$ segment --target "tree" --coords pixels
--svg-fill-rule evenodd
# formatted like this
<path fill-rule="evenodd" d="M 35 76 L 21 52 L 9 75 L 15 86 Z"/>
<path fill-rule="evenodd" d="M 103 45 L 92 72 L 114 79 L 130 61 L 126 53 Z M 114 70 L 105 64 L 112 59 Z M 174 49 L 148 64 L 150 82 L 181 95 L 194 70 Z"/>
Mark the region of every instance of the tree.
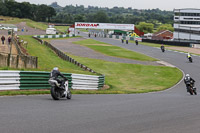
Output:
<path fill-rule="evenodd" d="M 48 22 L 50 22 L 52 17 L 56 15 L 56 13 L 55 9 L 51 7 L 47 7 L 47 14 Z"/>
<path fill-rule="evenodd" d="M 151 23 L 141 22 L 140 21 L 139 25 L 136 26 L 138 29 L 146 34 L 147 33 L 152 33 L 154 26 L 155 25 Z"/>
<path fill-rule="evenodd" d="M 32 19 L 33 18 L 31 13 L 31 9 L 32 7 L 30 3 L 28 2 L 21 2 L 23 3 L 19 4 L 19 7 L 21 11 L 22 15 L 21 17 L 24 18 L 28 18 Z"/>
<path fill-rule="evenodd" d="M 164 30 L 168 30 L 172 32 L 174 31 L 174 29 L 171 24 L 163 24 L 159 26 L 157 30 L 158 31 Z"/>
<path fill-rule="evenodd" d="M 2 15 L 7 16 L 8 14 L 8 9 L 5 4 L 4 1 L 5 0 L 0 0 L 0 15 Z"/>
<path fill-rule="evenodd" d="M 85 22 L 85 17 L 82 13 L 82 15 L 78 14 L 76 16 L 75 14 L 74 21 L 77 22 Z"/>
<path fill-rule="evenodd" d="M 94 22 L 98 22 L 102 23 L 109 22 L 109 20 L 108 15 L 104 12 L 102 11 L 100 11 L 95 14 L 94 15 Z"/>
<path fill-rule="evenodd" d="M 43 21 L 44 22 L 48 19 L 49 22 L 51 18 L 53 15 L 56 15 L 56 13 L 54 9 L 53 8 L 43 4 L 42 5 L 38 5 L 40 6 L 36 8 L 36 20 L 39 21 Z"/>

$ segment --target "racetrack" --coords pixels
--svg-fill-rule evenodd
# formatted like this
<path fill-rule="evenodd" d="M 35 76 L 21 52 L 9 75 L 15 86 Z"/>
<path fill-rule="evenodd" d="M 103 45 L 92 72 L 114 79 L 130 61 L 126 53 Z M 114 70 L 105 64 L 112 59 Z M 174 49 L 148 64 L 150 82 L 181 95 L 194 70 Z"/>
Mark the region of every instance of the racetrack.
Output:
<path fill-rule="evenodd" d="M 50 95 L 28 96 L 0 97 L 0 132 L 5 133 L 37 133 L 52 133 L 56 132 L 61 133 L 200 133 L 200 96 L 191 96 L 186 91 L 184 83 L 182 82 L 171 89 L 165 91 L 145 94 L 97 95 L 73 95 L 71 100 L 67 100 L 53 101 Z M 105 42 L 149 55 L 170 63 L 178 67 L 186 73 L 189 73 L 196 81 L 196 86 L 198 90 L 200 88 L 199 79 L 200 57 L 197 56 L 193 57 L 195 63 L 190 63 L 188 62 L 184 53 L 169 51 L 162 53 L 160 49 L 141 45 L 137 46 L 134 44 L 122 45 L 120 40 L 116 40 L 105 38 L 94 38 L 97 40 Z M 199 90 L 196 92 L 200 93 Z"/>

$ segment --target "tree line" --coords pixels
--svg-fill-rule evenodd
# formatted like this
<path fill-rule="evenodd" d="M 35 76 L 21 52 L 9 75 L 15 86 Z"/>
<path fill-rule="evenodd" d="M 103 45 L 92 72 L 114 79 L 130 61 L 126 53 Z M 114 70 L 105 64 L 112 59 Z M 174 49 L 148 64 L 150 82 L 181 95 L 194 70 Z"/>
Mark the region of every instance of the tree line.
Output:
<path fill-rule="evenodd" d="M 52 21 L 58 23 L 65 23 L 72 24 L 75 22 L 89 22 L 110 23 L 118 23 L 131 24 L 135 24 L 137 28 L 145 33 L 152 32 L 150 33 L 162 30 L 168 30 L 172 31 L 175 29 L 172 27 L 173 21 L 173 12 L 171 11 L 163 11 L 157 8 L 158 9 L 152 9 L 142 10 L 129 8 L 117 7 L 110 8 L 104 7 L 106 8 L 90 6 L 86 7 L 82 5 L 78 6 L 68 5 L 64 7 L 59 6 L 56 1 L 50 5 L 50 6 L 54 8 L 57 12 L 56 16 L 52 17 Z"/>
<path fill-rule="evenodd" d="M 153 23 L 155 26 L 161 24 L 173 24 L 173 12 L 171 11 L 163 11 L 157 8 L 158 9 L 152 9 L 142 10 L 129 8 L 117 7 L 110 8 L 104 7 L 106 8 L 90 6 L 86 7 L 82 5 L 78 6 L 68 5 L 64 7 L 61 7 L 55 2 L 50 5 L 50 6 L 54 7 L 57 12 L 57 13 L 56 17 L 55 15 L 52 20 L 56 22 L 67 23 L 71 23 L 71 24 L 78 21 L 85 22 L 97 22 L 116 23 L 127 23 L 138 24 L 141 22 Z"/>
<path fill-rule="evenodd" d="M 131 24 L 135 24 L 137 28 L 146 33 L 148 32 L 152 32 L 155 28 L 159 30 L 166 29 L 173 31 L 173 26 L 172 28 L 173 20 L 173 12 L 171 11 L 163 11 L 157 8 L 158 9 L 152 9 L 142 10 L 129 8 L 117 7 L 110 8 L 104 7 L 105 8 L 91 6 L 85 7 L 82 5 L 78 6 L 68 5 L 64 7 L 59 6 L 56 1 L 55 2 L 48 6 L 43 4 L 39 5 L 31 4 L 28 2 L 23 2 L 19 3 L 14 0 L 0 0 L 0 15 L 7 16 L 22 18 L 26 18 L 37 21 L 61 23 L 74 24 L 74 22 L 88 22 L 111 23 L 118 23 Z"/>
<path fill-rule="evenodd" d="M 49 6 L 43 4 L 41 5 L 30 4 L 29 2 L 24 2 L 20 3 L 15 1 L 16 0 L 0 0 L 0 15 L 14 17 L 22 18 L 26 18 L 31 19 L 37 21 L 42 21 L 44 22 L 49 21 L 47 22 L 51 21 L 52 16 L 56 15 L 56 13 L 55 9 Z"/>

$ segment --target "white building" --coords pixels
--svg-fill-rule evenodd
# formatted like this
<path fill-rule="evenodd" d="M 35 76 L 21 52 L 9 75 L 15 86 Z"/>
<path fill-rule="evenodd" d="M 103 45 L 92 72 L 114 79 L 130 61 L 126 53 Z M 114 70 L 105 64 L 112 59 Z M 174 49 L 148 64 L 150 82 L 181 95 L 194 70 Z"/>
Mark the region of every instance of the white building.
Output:
<path fill-rule="evenodd" d="M 187 8 L 189 9 L 174 9 L 174 40 L 178 40 L 193 41 L 200 41 L 200 9 L 191 9 Z"/>

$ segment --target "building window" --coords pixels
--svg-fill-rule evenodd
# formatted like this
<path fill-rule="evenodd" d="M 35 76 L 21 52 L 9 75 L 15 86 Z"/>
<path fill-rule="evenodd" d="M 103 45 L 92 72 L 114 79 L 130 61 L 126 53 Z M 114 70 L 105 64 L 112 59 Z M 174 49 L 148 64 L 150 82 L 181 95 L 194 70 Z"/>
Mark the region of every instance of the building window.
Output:
<path fill-rule="evenodd" d="M 200 35 L 200 31 L 189 30 L 183 29 L 179 29 L 175 28 L 174 31 L 176 32 L 180 32 L 192 34 L 196 34 Z"/>
<path fill-rule="evenodd" d="M 181 14 L 179 12 L 175 12 L 175 16 L 180 16 Z"/>
<path fill-rule="evenodd" d="M 180 24 L 185 24 L 196 25 L 200 25 L 200 21 L 180 21 Z"/>

